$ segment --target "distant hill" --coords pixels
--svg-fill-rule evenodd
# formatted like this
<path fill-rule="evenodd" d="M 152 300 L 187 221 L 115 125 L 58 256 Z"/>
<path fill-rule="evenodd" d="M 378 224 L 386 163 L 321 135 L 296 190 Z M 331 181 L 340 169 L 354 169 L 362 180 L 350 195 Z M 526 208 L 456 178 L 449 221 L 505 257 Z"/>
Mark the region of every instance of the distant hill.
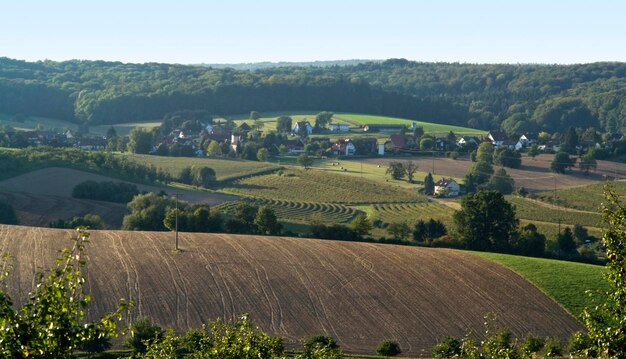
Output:
<path fill-rule="evenodd" d="M 333 60 L 321 61 L 299 62 L 267 62 L 247 63 L 225 64 L 208 64 L 202 63 L 201 66 L 212 67 L 212 68 L 221 69 L 229 68 L 237 70 L 253 70 L 251 71 L 262 69 L 284 67 L 320 67 L 343 66 L 352 66 L 368 62 L 377 63 L 384 61 L 382 60 L 364 60 L 354 59 L 352 60 Z"/>
<path fill-rule="evenodd" d="M 533 131 L 563 132 L 570 126 L 585 128 L 594 127 L 603 131 L 614 132 L 626 127 L 626 63 L 611 62 L 569 65 L 424 63 L 392 58 L 383 62 L 343 63 L 340 67 L 329 64 L 309 66 L 305 63 L 279 64 L 270 67 L 260 66 L 253 71 L 229 68 L 148 63 L 144 64 L 128 64 L 102 61 L 30 62 L 0 58 L 0 113 L 46 117 L 95 125 L 160 120 L 165 114 L 181 110 L 204 110 L 214 115 L 296 110 L 300 111 L 323 110 L 388 116 L 489 130 L 500 128 L 509 133 Z"/>
<path fill-rule="evenodd" d="M 499 264 L 462 251 L 296 238 L 182 233 L 180 237 L 182 252 L 173 252 L 173 233 L 154 232 L 93 231 L 87 249 L 86 288 L 93 295 L 89 314 L 94 316 L 113 308 L 120 297 L 136 302 L 132 316 L 148 315 L 161 325 L 181 330 L 198 327 L 207 320 L 216 318 L 233 319 L 243 313 L 250 313 L 252 319 L 264 330 L 284 338 L 288 347 L 295 347 L 302 336 L 325 334 L 334 336 L 345 351 L 356 353 L 374 353 L 377 343 L 386 338 L 398 340 L 405 354 L 416 355 L 422 350 L 428 350 L 446 335 L 462 336 L 469 330 L 482 334 L 485 314 L 494 313 L 499 324 L 511 329 L 515 336 L 520 337 L 532 332 L 540 336 L 553 336 L 564 340 L 582 326 L 560 306 L 527 281 Z M 32 285 L 34 272 L 50 265 L 73 231 L 0 225 L 0 248 L 12 255 L 13 269 L 8 281 L 8 290 L 18 304 L 23 303 Z"/>

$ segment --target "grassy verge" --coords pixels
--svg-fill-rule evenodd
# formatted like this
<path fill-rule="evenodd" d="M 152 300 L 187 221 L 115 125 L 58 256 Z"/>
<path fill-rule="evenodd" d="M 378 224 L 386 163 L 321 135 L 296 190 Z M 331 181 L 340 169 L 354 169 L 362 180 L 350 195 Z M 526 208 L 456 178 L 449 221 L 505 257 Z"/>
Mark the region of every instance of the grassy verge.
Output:
<path fill-rule="evenodd" d="M 569 313 L 578 318 L 585 307 L 595 305 L 594 301 L 585 293 L 588 289 L 595 293 L 593 299 L 604 300 L 608 286 L 602 277 L 605 270 L 604 266 L 593 265 L 556 260 L 480 252 L 472 252 L 472 253 L 499 263 L 507 267 L 525 278 L 565 308 Z"/>

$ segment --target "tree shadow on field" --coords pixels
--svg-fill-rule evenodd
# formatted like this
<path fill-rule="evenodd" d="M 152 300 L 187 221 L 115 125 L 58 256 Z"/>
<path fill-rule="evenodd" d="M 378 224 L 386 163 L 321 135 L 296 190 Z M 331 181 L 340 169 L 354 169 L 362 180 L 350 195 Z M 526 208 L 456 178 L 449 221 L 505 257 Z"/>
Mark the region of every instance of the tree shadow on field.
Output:
<path fill-rule="evenodd" d="M 274 190 L 278 188 L 276 187 L 259 185 L 253 184 L 248 184 L 234 183 L 227 187 L 229 187 L 233 189 L 252 190 L 265 190 L 270 189 Z"/>

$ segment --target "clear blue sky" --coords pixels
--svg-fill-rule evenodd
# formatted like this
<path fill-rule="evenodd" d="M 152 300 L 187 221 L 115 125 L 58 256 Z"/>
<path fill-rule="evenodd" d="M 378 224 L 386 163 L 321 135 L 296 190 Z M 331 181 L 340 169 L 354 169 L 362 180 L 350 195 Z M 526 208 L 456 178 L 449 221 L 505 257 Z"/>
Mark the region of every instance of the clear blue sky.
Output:
<path fill-rule="evenodd" d="M 5 0 L 0 5 L 0 56 L 29 60 L 101 59 L 129 62 L 208 63 L 235 63 L 269 61 L 311 61 L 318 60 L 406 58 L 411 60 L 482 63 L 578 63 L 598 61 L 626 61 L 626 0 L 523 1 L 452 0 L 430 1 L 408 0 L 366 1 L 344 0 L 286 1 L 270 0 L 178 1 L 90 0 Z"/>

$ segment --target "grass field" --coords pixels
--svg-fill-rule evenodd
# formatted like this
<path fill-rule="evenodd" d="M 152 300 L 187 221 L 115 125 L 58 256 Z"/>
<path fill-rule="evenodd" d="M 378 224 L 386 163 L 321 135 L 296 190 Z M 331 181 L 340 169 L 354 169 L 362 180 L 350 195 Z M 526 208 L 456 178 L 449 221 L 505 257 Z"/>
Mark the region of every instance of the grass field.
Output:
<path fill-rule="evenodd" d="M 608 183 L 602 182 L 581 187 L 559 190 L 557 192 L 558 205 L 562 206 L 587 211 L 599 212 L 601 207 L 601 203 L 605 201 L 604 194 L 604 187 Z M 609 183 L 620 196 L 626 195 L 626 182 L 622 181 L 613 181 Z M 553 191 L 538 192 L 538 196 L 545 201 L 552 201 L 554 193 Z"/>
<path fill-rule="evenodd" d="M 113 126 L 118 136 L 123 136 L 127 135 L 132 130 L 136 128 L 140 128 L 149 130 L 153 128 L 161 125 L 161 121 L 145 121 L 143 122 L 124 123 L 114 124 L 101 125 L 93 126 L 89 127 L 90 134 L 96 135 L 105 136 L 109 128 Z"/>
<path fill-rule="evenodd" d="M 411 190 L 391 186 L 353 176 L 347 176 L 315 170 L 288 169 L 281 174 L 270 174 L 245 178 L 226 185 L 223 189 L 226 192 L 245 196 L 301 202 L 317 202 L 351 204 L 362 204 L 396 202 L 408 202 L 423 201 L 423 197 Z"/>
<path fill-rule="evenodd" d="M 213 169 L 216 173 L 217 180 L 221 181 L 225 181 L 247 176 L 268 172 L 280 168 L 276 165 L 265 162 L 238 160 L 203 158 L 191 158 L 169 157 L 125 153 L 120 155 L 137 162 L 148 165 L 152 165 L 165 170 L 174 176 L 178 176 L 183 168 L 194 165 L 199 166 L 207 166 Z"/>
<path fill-rule="evenodd" d="M 7 114 L 0 114 L 0 125 L 4 125 L 12 127 L 17 130 L 27 131 L 34 130 L 39 126 L 46 130 L 56 129 L 60 131 L 67 129 L 77 130 L 77 124 L 75 123 L 63 120 L 48 118 L 32 116 L 25 117 L 24 122 L 18 122 L 13 120 L 14 116 Z"/>
<path fill-rule="evenodd" d="M 414 121 L 417 126 L 423 126 L 425 133 L 445 134 L 452 130 L 455 134 L 462 134 L 485 135 L 486 131 L 456 126 L 448 125 L 405 119 L 392 117 L 371 115 L 350 113 L 334 113 L 333 120 L 334 123 L 346 123 L 350 125 L 353 131 L 348 134 L 338 135 L 341 136 L 353 135 L 356 133 L 363 133 L 357 128 L 369 124 L 402 124 L 410 127 Z M 261 113 L 261 118 L 256 121 L 263 124 L 263 131 L 276 130 L 276 118 L 280 116 L 288 116 L 292 118 L 294 122 L 298 121 L 309 120 L 313 125 L 317 112 L 277 112 Z M 255 123 L 249 119 L 249 114 L 229 116 L 238 124 L 245 122 L 249 124 Z"/>
<path fill-rule="evenodd" d="M 507 200 L 516 206 L 516 210 L 518 218 L 533 221 L 549 222 L 558 223 L 560 219 L 561 225 L 574 224 L 578 224 L 589 227 L 597 227 L 601 225 L 601 216 L 599 212 L 587 212 L 557 207 L 556 208 L 548 204 L 542 204 L 539 202 L 515 196 L 506 196 Z"/>
<path fill-rule="evenodd" d="M 549 296 L 555 300 L 577 318 L 586 306 L 592 307 L 595 303 L 584 293 L 588 290 L 604 294 L 608 288 L 607 282 L 602 277 L 606 267 L 601 266 L 570 262 L 539 258 L 534 258 L 482 252 L 472 252 L 482 257 L 490 259 L 507 267 L 516 272 L 534 284 Z M 598 294 L 594 297 L 602 300 L 606 295 Z"/>

